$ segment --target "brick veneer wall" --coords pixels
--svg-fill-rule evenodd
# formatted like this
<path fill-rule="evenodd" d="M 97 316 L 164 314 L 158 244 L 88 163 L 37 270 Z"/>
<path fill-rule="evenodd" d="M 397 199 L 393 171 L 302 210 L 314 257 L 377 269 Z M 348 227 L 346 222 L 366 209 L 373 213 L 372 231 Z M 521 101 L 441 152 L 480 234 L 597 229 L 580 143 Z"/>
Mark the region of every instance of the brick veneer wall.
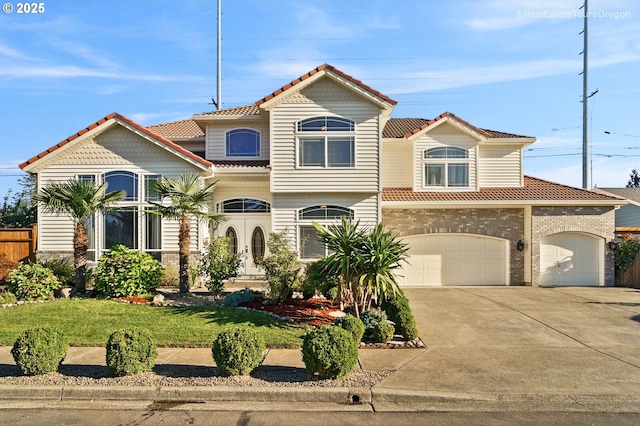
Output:
<path fill-rule="evenodd" d="M 510 285 L 524 285 L 524 252 L 516 251 L 516 244 L 518 240 L 524 240 L 524 209 L 508 209 L 504 208 L 486 209 L 422 209 L 418 208 L 400 209 L 382 209 L 382 223 L 391 228 L 400 236 L 440 233 L 462 233 L 482 235 L 501 238 L 509 240 L 510 252 Z"/>
<path fill-rule="evenodd" d="M 613 252 L 609 250 L 606 243 L 614 237 L 615 225 L 615 211 L 613 207 L 532 207 L 532 286 L 540 286 L 540 245 L 543 238 L 550 235 L 562 232 L 582 232 L 598 236 L 602 238 L 601 244 L 605 244 L 605 286 L 614 285 L 614 261 Z"/>

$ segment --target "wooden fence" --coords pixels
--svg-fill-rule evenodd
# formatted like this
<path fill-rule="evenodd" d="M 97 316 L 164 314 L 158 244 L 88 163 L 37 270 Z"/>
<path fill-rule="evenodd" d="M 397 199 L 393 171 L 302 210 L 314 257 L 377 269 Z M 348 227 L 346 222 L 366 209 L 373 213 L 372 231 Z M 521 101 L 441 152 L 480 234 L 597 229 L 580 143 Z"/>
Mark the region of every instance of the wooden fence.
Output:
<path fill-rule="evenodd" d="M 0 228 L 0 281 L 5 280 L 9 271 L 17 266 L 19 262 L 28 260 L 35 261 L 35 256 L 37 236 L 37 227 L 35 224 L 32 228 Z"/>

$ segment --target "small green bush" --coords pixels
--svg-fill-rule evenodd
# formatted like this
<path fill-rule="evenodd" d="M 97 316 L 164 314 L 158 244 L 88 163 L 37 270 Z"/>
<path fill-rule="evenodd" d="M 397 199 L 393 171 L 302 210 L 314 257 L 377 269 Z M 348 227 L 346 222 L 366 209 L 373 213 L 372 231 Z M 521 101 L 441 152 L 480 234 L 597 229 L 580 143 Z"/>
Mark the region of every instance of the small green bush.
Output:
<path fill-rule="evenodd" d="M 342 377 L 350 373 L 354 368 L 357 362 L 358 356 L 358 348 L 351 334 L 340 327 L 326 325 L 315 328 L 304 336 L 302 349 L 303 361 L 307 369 L 310 373 L 318 375 L 321 378 L 327 378 L 334 379 Z"/>
<path fill-rule="evenodd" d="M 338 296 L 338 288 L 336 285 L 335 287 L 331 287 L 327 289 L 328 290 L 322 292 L 325 297 L 331 300 L 336 300 Z"/>
<path fill-rule="evenodd" d="M 7 304 L 14 304 L 18 301 L 17 300 L 16 296 L 12 293 L 8 291 L 4 292 L 0 292 L 0 305 Z"/>
<path fill-rule="evenodd" d="M 264 356 L 265 348 L 265 344 L 263 339 L 259 334 L 252 330 L 245 328 L 234 328 L 221 332 L 214 341 L 212 348 L 212 355 L 218 369 L 225 375 L 246 375 L 258 367 Z"/>
<path fill-rule="evenodd" d="M 50 269 L 62 284 L 64 286 L 68 286 L 73 287 L 75 284 L 75 270 L 73 266 L 67 258 L 61 258 L 57 259 L 49 259 L 38 262 L 38 263 L 46 268 Z"/>
<path fill-rule="evenodd" d="M 11 270 L 9 273 L 7 286 L 9 291 L 13 293 L 19 300 L 41 300 L 54 298 L 54 291 L 61 288 L 62 284 L 50 269 L 38 264 L 20 263 L 18 268 Z"/>
<path fill-rule="evenodd" d="M 403 297 L 399 297 L 397 298 L 388 300 L 383 304 L 383 308 L 389 317 L 389 318 L 395 325 L 395 329 L 396 333 L 402 335 L 405 340 L 412 340 L 418 337 L 418 332 L 413 315 L 409 306 L 409 303 L 407 299 Z"/>
<path fill-rule="evenodd" d="M 16 363 L 18 370 L 21 374 L 30 376 L 44 374 L 56 371 L 64 359 L 68 349 L 68 343 L 66 338 L 61 331 L 55 328 L 47 327 L 26 329 L 17 339 L 14 344 L 11 353 Z"/>
<path fill-rule="evenodd" d="M 382 321 L 375 325 L 372 331 L 372 336 L 375 342 L 380 343 L 385 343 L 393 339 L 395 329 L 393 325 L 386 321 Z"/>
<path fill-rule="evenodd" d="M 361 341 L 363 336 L 364 336 L 365 328 L 361 319 L 351 316 L 346 316 L 338 318 L 334 321 L 334 325 L 338 326 L 342 328 L 351 333 L 353 337 L 356 344 L 357 344 Z"/>
<path fill-rule="evenodd" d="M 213 295 L 218 296 L 222 293 L 225 281 L 237 277 L 239 273 L 239 269 L 242 263 L 242 256 L 238 253 L 233 253 L 229 247 L 229 238 L 223 237 L 218 237 L 212 239 L 205 244 L 204 252 L 201 257 L 201 273 L 204 278 L 206 286 Z"/>
<path fill-rule="evenodd" d="M 159 262 L 147 253 L 130 249 L 122 245 L 116 245 L 100 257 L 97 269 L 94 275 L 95 283 L 95 289 L 100 293 L 108 297 L 139 296 L 153 292 L 161 283 L 163 269 Z"/>
<path fill-rule="evenodd" d="M 338 279 L 334 276 L 327 275 L 324 271 L 326 263 L 322 260 L 318 260 L 307 264 L 305 270 L 304 277 L 301 286 L 304 299 L 314 296 L 318 292 L 322 293 L 326 298 L 334 299 L 337 297 L 329 297 L 332 289 L 335 289 L 335 293 L 337 296 Z"/>
<path fill-rule="evenodd" d="M 151 371 L 157 356 L 157 350 L 148 331 L 144 329 L 134 327 L 116 331 L 110 335 L 106 347 L 106 364 L 111 373 L 116 376 L 123 376 L 136 374 L 142 372 Z"/>
<path fill-rule="evenodd" d="M 386 313 L 379 309 L 372 308 L 367 310 L 362 313 L 360 317 L 363 323 L 365 330 L 365 335 L 372 337 L 373 331 L 377 324 L 387 321 L 388 318 Z"/>
<path fill-rule="evenodd" d="M 302 280 L 302 276 L 301 272 L 303 265 L 299 260 L 298 252 L 290 248 L 290 241 L 287 236 L 287 232 L 285 229 L 283 232 L 270 234 L 267 242 L 268 255 L 255 260 L 256 266 L 264 270 L 266 279 L 268 283 L 268 297 L 275 302 L 281 302 L 292 295 L 294 289 L 300 287 Z"/>
<path fill-rule="evenodd" d="M 238 307 L 241 303 L 250 302 L 255 299 L 254 291 L 248 288 L 244 288 L 246 289 L 239 290 L 230 294 L 226 296 L 223 303 L 225 307 Z"/>

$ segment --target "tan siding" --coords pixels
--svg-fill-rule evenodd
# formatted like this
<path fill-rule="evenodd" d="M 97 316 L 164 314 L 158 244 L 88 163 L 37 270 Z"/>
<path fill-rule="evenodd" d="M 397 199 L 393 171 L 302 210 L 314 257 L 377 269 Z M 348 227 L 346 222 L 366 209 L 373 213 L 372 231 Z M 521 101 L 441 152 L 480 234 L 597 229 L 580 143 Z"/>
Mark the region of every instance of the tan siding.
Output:
<path fill-rule="evenodd" d="M 316 104 L 281 104 L 271 112 L 272 131 L 272 192 L 321 192 L 330 190 L 336 192 L 379 191 L 379 169 L 378 154 L 380 127 L 379 110 L 366 102 L 355 103 Z M 335 115 L 351 119 L 356 122 L 355 158 L 356 167 L 335 169 L 327 168 L 320 169 L 304 168 L 296 168 L 296 145 L 295 124 L 298 120 L 321 115 Z"/>
<path fill-rule="evenodd" d="M 382 145 L 382 154 L 381 158 L 382 170 L 382 184 L 383 188 L 388 188 L 413 187 L 412 158 L 413 151 L 412 144 L 404 140 L 397 141 L 384 141 Z"/>
<path fill-rule="evenodd" d="M 206 137 L 206 159 L 212 161 L 229 159 L 226 155 L 226 133 L 232 129 L 247 128 L 252 129 L 260 132 L 261 142 L 261 155 L 259 158 L 253 157 L 243 157 L 239 159 L 258 159 L 265 160 L 269 159 L 269 150 L 270 148 L 268 123 L 260 123 L 253 121 L 239 121 L 230 123 L 211 124 L 207 126 Z M 231 157 L 237 159 L 239 157 Z"/>
<path fill-rule="evenodd" d="M 416 140 L 414 144 L 414 191 L 421 191 L 428 190 L 432 191 L 437 189 L 427 188 L 424 187 L 424 170 L 423 161 L 424 151 L 427 149 L 444 146 L 450 146 L 464 148 L 469 150 L 469 188 L 447 188 L 446 191 L 454 191 L 458 190 L 462 191 L 477 190 L 477 179 L 476 154 L 478 145 L 476 140 L 466 135 L 430 135 L 424 135 Z"/>
<path fill-rule="evenodd" d="M 479 181 L 480 187 L 515 187 L 522 186 L 522 175 L 521 146 L 507 145 L 509 146 L 490 146 L 482 145 L 479 150 Z"/>

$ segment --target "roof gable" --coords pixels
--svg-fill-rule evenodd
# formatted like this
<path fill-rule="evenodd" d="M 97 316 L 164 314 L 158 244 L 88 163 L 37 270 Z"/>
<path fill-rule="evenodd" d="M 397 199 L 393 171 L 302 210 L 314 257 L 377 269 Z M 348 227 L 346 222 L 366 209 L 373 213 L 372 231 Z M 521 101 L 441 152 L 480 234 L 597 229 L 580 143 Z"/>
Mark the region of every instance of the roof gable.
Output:
<path fill-rule="evenodd" d="M 305 74 L 280 88 L 254 103 L 262 109 L 269 109 L 280 102 L 284 98 L 307 87 L 316 81 L 323 78 L 330 78 L 335 82 L 359 94 L 384 109 L 389 109 L 398 102 L 371 88 L 358 80 L 328 64 L 323 64 Z"/>
<path fill-rule="evenodd" d="M 176 156 L 186 161 L 191 163 L 202 170 L 210 170 L 212 163 L 200 157 L 169 140 L 117 113 L 112 113 L 95 122 L 73 135 L 19 165 L 20 168 L 28 172 L 32 171 L 38 165 L 43 163 L 45 158 L 51 160 L 53 156 L 61 155 L 73 146 L 90 137 L 95 137 L 107 130 L 115 125 L 120 125 L 137 134 L 152 143 L 167 150 Z"/>

